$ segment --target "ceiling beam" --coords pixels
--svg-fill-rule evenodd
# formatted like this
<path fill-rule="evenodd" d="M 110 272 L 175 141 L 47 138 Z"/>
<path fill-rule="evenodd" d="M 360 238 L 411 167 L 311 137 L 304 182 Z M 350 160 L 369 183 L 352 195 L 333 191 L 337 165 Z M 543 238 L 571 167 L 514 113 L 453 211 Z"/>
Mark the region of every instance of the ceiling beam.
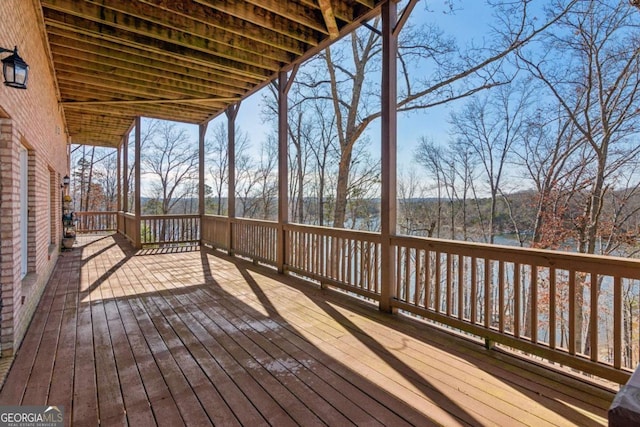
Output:
<path fill-rule="evenodd" d="M 339 35 L 339 31 L 334 12 L 332 5 L 330 0 L 318 0 L 318 4 L 321 10 L 324 21 L 330 37 L 332 39 L 336 39 Z"/>

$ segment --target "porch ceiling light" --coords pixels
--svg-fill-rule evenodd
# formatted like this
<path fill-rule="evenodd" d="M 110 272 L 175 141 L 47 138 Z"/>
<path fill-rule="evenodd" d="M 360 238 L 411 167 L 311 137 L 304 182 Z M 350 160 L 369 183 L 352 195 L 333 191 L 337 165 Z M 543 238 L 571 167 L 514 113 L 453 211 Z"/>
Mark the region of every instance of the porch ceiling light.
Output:
<path fill-rule="evenodd" d="M 0 53 L 11 52 L 13 53 L 6 58 L 2 59 L 3 67 L 4 84 L 13 88 L 26 89 L 27 87 L 28 72 L 29 68 L 28 64 L 18 55 L 17 46 L 12 50 L 0 47 Z"/>

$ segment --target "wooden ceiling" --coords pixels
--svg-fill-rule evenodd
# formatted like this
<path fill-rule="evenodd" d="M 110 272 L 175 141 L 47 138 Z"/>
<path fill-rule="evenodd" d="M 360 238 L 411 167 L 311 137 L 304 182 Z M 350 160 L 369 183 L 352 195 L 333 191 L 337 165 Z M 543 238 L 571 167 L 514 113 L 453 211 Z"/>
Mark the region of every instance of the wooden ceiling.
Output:
<path fill-rule="evenodd" d="M 60 95 L 69 133 L 73 143 L 116 147 L 130 128 L 136 115 L 200 124 L 219 114 L 229 106 L 273 80 L 281 69 L 287 69 L 306 59 L 379 12 L 382 0 L 40 0 L 45 27 Z"/>

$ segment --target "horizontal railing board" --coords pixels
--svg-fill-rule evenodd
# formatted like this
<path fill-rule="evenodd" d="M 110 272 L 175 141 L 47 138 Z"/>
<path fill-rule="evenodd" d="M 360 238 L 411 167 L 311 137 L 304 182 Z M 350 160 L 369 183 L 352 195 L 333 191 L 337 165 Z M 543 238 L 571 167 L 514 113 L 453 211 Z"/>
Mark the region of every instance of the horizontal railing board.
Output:
<path fill-rule="evenodd" d="M 615 275 L 627 278 L 640 280 L 640 260 L 617 257 L 528 248 L 524 248 L 507 246 L 429 238 L 402 236 L 394 236 L 390 239 L 392 246 L 406 246 L 433 251 L 456 253 L 466 256 L 515 263 L 534 264 L 541 267 L 552 267 L 557 269 L 582 271 L 604 275 Z"/>

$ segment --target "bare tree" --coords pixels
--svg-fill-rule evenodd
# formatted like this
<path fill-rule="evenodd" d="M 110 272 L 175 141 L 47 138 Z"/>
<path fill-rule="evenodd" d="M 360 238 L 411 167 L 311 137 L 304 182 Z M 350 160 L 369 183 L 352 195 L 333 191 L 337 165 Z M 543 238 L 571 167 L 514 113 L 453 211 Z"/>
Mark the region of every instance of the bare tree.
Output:
<path fill-rule="evenodd" d="M 514 150 L 514 163 L 523 172 L 523 179 L 534 184 L 535 194 L 532 204 L 535 214 L 533 219 L 531 244 L 535 247 L 551 249 L 561 248 L 569 240 L 574 237 L 572 230 L 567 227 L 566 219 L 575 195 L 584 191 L 587 166 L 592 160 L 583 139 L 576 135 L 576 129 L 555 102 L 547 106 L 539 106 L 529 117 L 520 146 Z"/>
<path fill-rule="evenodd" d="M 127 197 L 129 209 L 130 209 L 134 206 L 135 188 L 135 182 L 134 177 L 136 165 L 135 162 L 135 139 L 133 132 L 129 135 L 128 142 L 128 171 L 126 171 L 128 186 L 125 197 Z M 142 126 L 140 134 L 141 135 L 140 148 L 141 152 L 144 152 L 148 142 L 155 137 L 162 121 L 150 119 L 145 119 L 141 121 Z M 139 194 L 138 197 L 142 197 Z"/>
<path fill-rule="evenodd" d="M 640 84 L 640 48 L 637 42 L 640 38 L 640 18 L 628 3 L 592 0 L 580 2 L 574 10 L 559 21 L 559 31 L 549 34 L 543 39 L 545 50 L 521 50 L 518 56 L 519 64 L 543 84 L 560 106 L 578 135 L 590 152 L 593 162 L 586 166 L 587 181 L 579 203 L 581 211 L 572 217 L 577 239 L 576 251 L 586 253 L 594 253 L 599 249 L 612 249 L 612 245 L 599 245 L 599 240 L 605 230 L 620 228 L 623 224 L 613 224 L 612 220 L 624 220 L 627 215 L 616 215 L 605 220 L 607 194 L 614 191 L 634 194 L 639 181 L 619 178 L 633 176 L 626 169 L 639 153 L 640 147 L 631 139 L 640 130 L 640 110 L 638 106 L 638 91 Z M 584 307 L 586 286 L 597 286 L 597 293 L 601 291 L 602 279 L 593 280 L 580 276 L 576 282 L 577 290 L 576 315 L 578 334 L 576 346 L 588 355 L 592 350 L 585 326 L 598 320 L 593 312 L 589 317 Z"/>
<path fill-rule="evenodd" d="M 527 111 L 529 94 L 527 90 L 523 88 L 516 89 L 511 85 L 506 85 L 497 88 L 491 93 L 476 97 L 467 103 L 460 113 L 452 112 L 451 119 L 454 134 L 458 140 L 471 147 L 483 170 L 491 200 L 488 229 L 488 235 L 484 239 L 490 243 L 494 243 L 496 232 L 495 225 L 496 209 L 507 164 L 510 160 L 514 146 L 521 139 Z"/>
<path fill-rule="evenodd" d="M 436 199 L 437 207 L 435 217 L 435 223 L 436 237 L 440 237 L 441 233 L 441 228 L 443 204 L 443 193 L 448 191 L 445 175 L 445 168 L 446 170 L 444 149 L 437 144 L 432 140 L 422 136 L 416 152 L 416 161 L 428 172 L 428 176 L 435 181 L 434 186 L 436 193 Z"/>
<path fill-rule="evenodd" d="M 554 24 L 576 0 L 556 3 L 559 8 L 538 26 L 529 12 L 529 0 L 505 3 L 495 9 L 499 22 L 493 44 L 469 50 L 459 49 L 451 38 L 446 36 L 433 25 L 419 28 L 407 27 L 401 33 L 399 42 L 400 80 L 398 111 L 409 111 L 428 108 L 472 95 L 482 90 L 508 82 L 513 77 L 500 71 L 502 63 L 508 56 Z M 333 108 L 339 152 L 333 227 L 343 227 L 345 223 L 349 182 L 354 146 L 372 122 L 381 116 L 378 75 L 381 46 L 380 31 L 365 28 L 354 32 L 350 37 L 326 50 L 314 61 L 309 64 L 311 71 L 298 73 L 297 83 L 309 89 L 308 98 L 322 98 L 328 100 Z M 378 28 L 381 23 L 375 19 L 371 27 Z M 420 70 L 432 70 L 425 76 Z"/>
<path fill-rule="evenodd" d="M 399 206 L 398 221 L 398 225 L 403 234 L 432 237 L 436 226 L 435 214 L 425 200 L 428 196 L 425 187 L 422 183 L 414 170 L 410 170 L 408 173 L 400 175 L 398 182 L 398 202 Z"/>
<path fill-rule="evenodd" d="M 521 65 L 546 86 L 550 95 L 555 98 L 581 139 L 591 148 L 595 166 L 590 171 L 591 175 L 583 212 L 574 221 L 578 236 L 578 252 L 595 253 L 601 217 L 604 210 L 605 193 L 611 189 L 613 182 L 606 182 L 637 155 L 640 148 L 628 138 L 638 131 L 640 123 L 640 111 L 637 107 L 640 81 L 640 48 L 632 43 L 640 37 L 638 17 L 626 3 L 590 0 L 581 3 L 576 10 L 561 19 L 560 24 L 563 30 L 547 35 L 545 41 L 547 55 L 540 57 L 539 53 L 522 51 L 518 57 Z M 550 58 L 563 58 L 559 62 Z"/>
<path fill-rule="evenodd" d="M 72 177 L 71 193 L 74 197 L 74 201 L 78 203 L 77 209 L 81 211 L 115 211 L 117 204 L 117 184 L 116 151 L 107 148 L 93 147 L 87 155 L 86 146 L 75 146 L 71 151 Z"/>
<path fill-rule="evenodd" d="M 253 218 L 270 220 L 274 219 L 277 196 L 277 182 L 275 178 L 277 163 L 277 140 L 273 135 L 261 146 L 259 159 L 256 161 L 245 153 L 237 156 L 237 181 L 236 192 L 239 205 L 239 211 L 241 216 Z"/>
<path fill-rule="evenodd" d="M 331 111 L 323 100 L 316 100 L 312 113 L 317 119 L 314 126 L 315 136 L 310 141 L 309 149 L 313 160 L 313 164 L 312 168 L 314 176 L 312 179 L 312 187 L 315 191 L 315 197 L 317 201 L 316 218 L 316 223 L 322 227 L 325 223 L 325 216 L 328 215 L 326 207 L 326 201 L 328 194 L 332 187 L 329 181 L 336 172 L 333 166 L 336 162 L 337 151 L 337 136 L 335 130 L 335 116 L 331 115 Z"/>
<path fill-rule="evenodd" d="M 143 172 L 152 179 L 150 185 L 158 204 L 159 214 L 169 214 L 175 206 L 187 196 L 191 181 L 196 180 L 198 176 L 197 167 L 199 158 L 197 144 L 190 140 L 189 136 L 185 129 L 170 122 L 160 122 L 156 136 L 145 143 L 145 150 L 142 157 Z"/>
<path fill-rule="evenodd" d="M 227 189 L 229 169 L 227 126 L 222 122 L 213 129 L 212 138 L 206 141 L 206 159 L 209 175 L 212 181 L 212 193 L 216 201 L 214 205 L 215 213 L 218 215 L 226 214 L 226 210 L 223 201 L 223 197 L 226 193 Z M 249 139 L 247 134 L 243 132 L 237 126 L 235 132 L 236 137 L 235 144 L 236 153 L 246 153 L 249 148 Z M 236 163 L 247 162 L 243 159 L 237 160 Z M 244 165 L 240 165 L 241 170 Z"/>

